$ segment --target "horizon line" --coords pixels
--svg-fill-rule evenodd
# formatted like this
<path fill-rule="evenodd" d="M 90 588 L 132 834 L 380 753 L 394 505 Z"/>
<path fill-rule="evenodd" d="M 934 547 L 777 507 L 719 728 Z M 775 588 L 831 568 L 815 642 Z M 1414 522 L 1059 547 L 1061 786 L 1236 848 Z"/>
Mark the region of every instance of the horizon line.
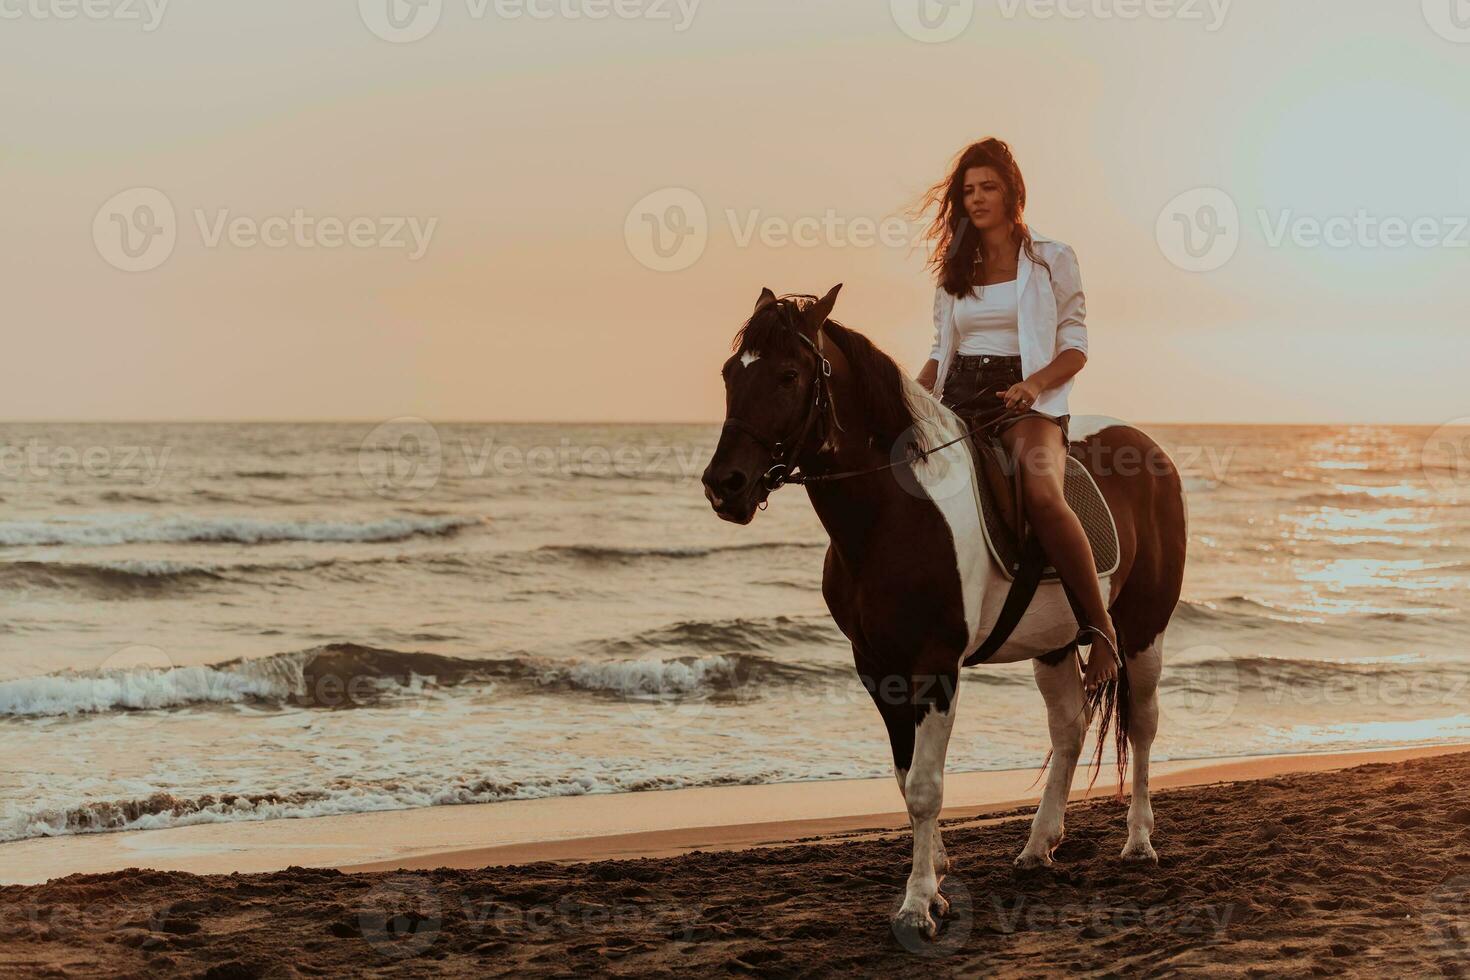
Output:
<path fill-rule="evenodd" d="M 415 419 L 425 421 L 432 425 L 575 425 L 674 426 L 721 425 L 725 419 L 702 420 L 574 419 L 433 419 L 415 415 L 400 415 L 391 417 L 335 418 L 133 418 L 111 419 L 86 418 L 0 419 L 0 425 L 237 425 L 244 424 L 267 425 L 340 425 L 383 424 L 391 421 Z M 1303 426 L 1368 426 L 1437 427 L 1449 424 L 1444 421 L 1413 422 L 1407 421 L 1293 421 L 1289 422 L 1152 420 L 1144 422 L 1119 419 L 1128 424 L 1138 426 L 1298 427 Z M 1100 413 L 1078 413 L 1071 416 L 1076 419 Z"/>

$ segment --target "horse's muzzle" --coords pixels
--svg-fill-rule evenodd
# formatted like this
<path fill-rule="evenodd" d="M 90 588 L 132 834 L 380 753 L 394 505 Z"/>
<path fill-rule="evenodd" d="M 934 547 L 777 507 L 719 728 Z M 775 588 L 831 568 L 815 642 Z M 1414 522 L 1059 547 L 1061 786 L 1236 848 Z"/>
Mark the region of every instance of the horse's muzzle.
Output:
<path fill-rule="evenodd" d="M 706 497 L 717 515 L 725 520 L 742 525 L 749 524 L 760 504 L 765 498 L 766 492 L 760 480 L 752 480 L 750 476 L 738 468 L 717 468 L 712 463 L 702 476 Z"/>

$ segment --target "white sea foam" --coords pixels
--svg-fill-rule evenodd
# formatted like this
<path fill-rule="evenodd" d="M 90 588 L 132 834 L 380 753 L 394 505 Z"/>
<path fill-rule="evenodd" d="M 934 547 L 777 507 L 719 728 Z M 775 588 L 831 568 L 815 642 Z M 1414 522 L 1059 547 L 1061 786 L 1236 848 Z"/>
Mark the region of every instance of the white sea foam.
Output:
<path fill-rule="evenodd" d="M 0 682 L 0 717 L 33 717 L 66 716 L 121 710 L 154 710 L 209 703 L 236 703 L 254 699 L 283 700 L 301 689 L 304 655 L 291 655 L 244 663 L 234 667 L 195 666 L 168 668 L 137 668 L 56 674 Z"/>
<path fill-rule="evenodd" d="M 756 784 L 779 780 L 788 774 L 778 768 L 758 767 L 740 775 L 718 776 L 672 773 L 656 775 L 585 773 L 528 782 L 486 780 L 444 783 L 395 781 L 390 784 L 345 785 L 276 794 L 220 794 L 194 799 L 159 793 L 144 799 L 88 802 L 71 808 L 39 807 L 30 810 L 15 808 L 0 823 L 0 843 L 30 838 L 137 830 L 150 830 L 205 824 L 341 815 L 451 805 L 487 803 L 544 798 L 647 791 L 718 785 Z"/>
<path fill-rule="evenodd" d="M 628 696 L 661 695 L 678 695 L 683 696 L 712 693 L 719 689 L 727 689 L 739 682 L 737 659 L 729 656 L 709 656 L 693 660 L 664 660 L 652 658 L 608 663 L 583 663 L 557 669 L 556 673 L 564 678 L 574 687 L 585 690 L 605 691 Z"/>
<path fill-rule="evenodd" d="M 265 520 L 246 518 L 154 518 L 138 515 L 91 515 L 83 517 L 40 521 L 0 521 L 0 546 L 88 545 L 97 546 L 138 543 L 230 542 L 248 544 L 297 541 L 310 542 L 393 542 L 416 536 L 440 536 L 480 522 L 480 518 L 456 516 L 438 517 L 398 517 L 366 522 Z"/>

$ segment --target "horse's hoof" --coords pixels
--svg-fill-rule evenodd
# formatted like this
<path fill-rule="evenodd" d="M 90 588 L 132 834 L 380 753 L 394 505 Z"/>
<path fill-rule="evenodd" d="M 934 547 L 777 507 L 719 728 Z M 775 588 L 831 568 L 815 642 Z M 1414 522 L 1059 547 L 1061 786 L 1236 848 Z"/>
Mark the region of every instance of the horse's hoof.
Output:
<path fill-rule="evenodd" d="M 1135 842 L 1125 846 L 1120 855 L 1125 862 L 1158 864 L 1158 855 L 1148 841 Z"/>
<path fill-rule="evenodd" d="M 1015 867 L 1020 870 L 1034 870 L 1053 866 L 1054 862 L 1049 856 L 1032 854 L 1024 852 L 1014 860 Z"/>
<path fill-rule="evenodd" d="M 931 909 L 936 916 L 940 918 L 947 917 L 950 911 L 950 903 L 946 897 L 940 892 L 936 892 L 931 902 Z"/>
<path fill-rule="evenodd" d="M 893 918 L 891 926 L 901 942 L 907 943 L 917 939 L 933 939 L 939 929 L 926 907 L 912 908 L 906 900 L 905 904 Z"/>

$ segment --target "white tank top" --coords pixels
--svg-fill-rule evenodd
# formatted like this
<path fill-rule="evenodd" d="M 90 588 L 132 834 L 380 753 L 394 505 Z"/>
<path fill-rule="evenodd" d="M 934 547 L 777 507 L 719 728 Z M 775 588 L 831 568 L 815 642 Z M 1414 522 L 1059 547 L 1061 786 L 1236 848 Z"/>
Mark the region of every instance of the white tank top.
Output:
<path fill-rule="evenodd" d="M 1018 298 L 1016 280 L 979 287 L 955 301 L 954 320 L 961 339 L 956 351 L 960 355 L 987 355 L 1018 356 L 1020 352 L 1018 322 Z"/>

